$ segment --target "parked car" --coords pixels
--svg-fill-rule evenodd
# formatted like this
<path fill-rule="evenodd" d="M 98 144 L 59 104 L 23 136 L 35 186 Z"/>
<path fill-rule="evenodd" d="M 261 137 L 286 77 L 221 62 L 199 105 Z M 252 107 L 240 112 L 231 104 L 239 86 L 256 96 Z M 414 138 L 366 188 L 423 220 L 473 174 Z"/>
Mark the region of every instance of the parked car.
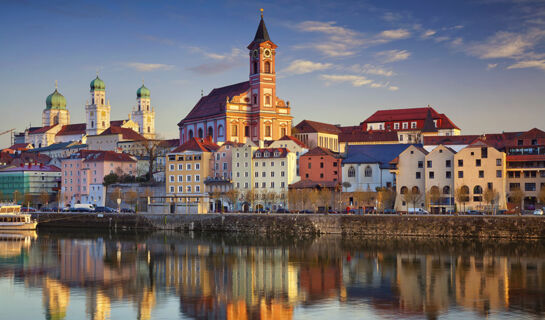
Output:
<path fill-rule="evenodd" d="M 469 210 L 465 213 L 468 215 L 482 215 L 485 214 L 481 211 L 473 210 Z"/>
<path fill-rule="evenodd" d="M 92 204 L 85 203 L 81 204 L 76 204 L 69 210 L 72 212 L 94 212 L 95 210 L 95 206 Z"/>
<path fill-rule="evenodd" d="M 408 208 L 408 214 L 429 214 L 429 212 L 428 211 L 421 208 Z"/>
<path fill-rule="evenodd" d="M 533 211 L 533 214 L 536 215 L 543 215 L 544 213 L 542 209 L 537 209 Z"/>
<path fill-rule="evenodd" d="M 284 208 L 280 208 L 276 210 L 276 213 L 289 213 L 289 210 L 288 210 Z"/>
<path fill-rule="evenodd" d="M 105 207 L 100 206 L 95 208 L 95 212 L 113 213 L 115 213 L 117 212 L 117 209 L 109 208 L 111 207 L 107 207 L 103 206 Z"/>
<path fill-rule="evenodd" d="M 387 214 L 396 214 L 396 213 L 395 209 L 384 209 L 384 212 L 382 213 Z"/>
<path fill-rule="evenodd" d="M 38 211 L 34 208 L 30 207 L 22 207 L 21 210 L 21 212 L 36 212 Z"/>
<path fill-rule="evenodd" d="M 135 210 L 131 208 L 121 208 L 121 212 L 124 213 L 135 213 Z"/>

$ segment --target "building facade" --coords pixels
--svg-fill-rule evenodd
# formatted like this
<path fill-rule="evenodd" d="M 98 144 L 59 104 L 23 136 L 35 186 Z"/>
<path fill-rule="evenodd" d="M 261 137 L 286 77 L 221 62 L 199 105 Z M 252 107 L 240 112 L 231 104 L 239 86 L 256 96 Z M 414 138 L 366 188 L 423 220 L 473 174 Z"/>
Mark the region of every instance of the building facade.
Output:
<path fill-rule="evenodd" d="M 18 193 L 18 197 L 17 201 L 21 202 L 24 194 L 28 194 L 34 197 L 38 196 L 44 192 L 54 199 L 54 195 L 58 193 L 61 180 L 61 171 L 57 166 L 32 163 L 24 164 L 17 166 L 10 166 L 0 169 L 0 191 L 5 199 L 14 200 L 14 193 Z"/>
<path fill-rule="evenodd" d="M 315 147 L 299 157 L 299 172 L 301 177 L 301 181 L 305 181 L 307 180 L 320 183 L 321 182 L 333 182 L 340 185 L 342 182 L 342 168 L 341 164 L 342 160 L 339 154 L 334 153 L 327 149 L 319 147 Z"/>
<path fill-rule="evenodd" d="M 307 120 L 302 120 L 295 128 L 294 136 L 305 144 L 309 148 L 319 147 L 328 149 L 336 152 L 340 152 L 338 137 L 341 131 L 337 126 L 325 123 Z"/>
<path fill-rule="evenodd" d="M 131 119 L 138 124 L 138 132 L 143 136 L 148 139 L 155 139 L 155 110 L 151 105 L 150 94 L 150 90 L 143 84 L 137 91 L 137 107 L 133 110 Z"/>
<path fill-rule="evenodd" d="M 233 148 L 232 153 L 232 173 L 233 187 L 241 192 L 245 192 L 254 188 L 253 163 L 252 159 L 254 151 L 258 150 L 258 146 L 253 142 L 249 141 L 240 146 Z"/>
<path fill-rule="evenodd" d="M 425 186 L 425 158 L 428 152 L 419 145 L 411 145 L 398 155 L 399 156 L 392 162 L 397 166 L 391 171 L 395 173 L 396 183 L 396 198 L 394 207 L 396 211 L 407 211 L 411 208 L 418 209 L 425 209 Z"/>
<path fill-rule="evenodd" d="M 450 213 L 455 211 L 454 190 L 454 161 L 455 151 L 447 147 L 439 145 L 425 156 L 425 186 L 428 208 L 431 213 Z"/>

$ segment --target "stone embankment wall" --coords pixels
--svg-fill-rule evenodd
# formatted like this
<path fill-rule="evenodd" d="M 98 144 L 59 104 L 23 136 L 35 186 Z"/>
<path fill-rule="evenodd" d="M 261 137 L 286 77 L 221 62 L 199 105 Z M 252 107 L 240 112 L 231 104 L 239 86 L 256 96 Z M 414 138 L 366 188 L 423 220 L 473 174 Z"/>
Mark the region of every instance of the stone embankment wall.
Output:
<path fill-rule="evenodd" d="M 193 231 L 231 232 L 293 236 L 328 234 L 340 234 L 352 237 L 375 235 L 380 236 L 454 237 L 475 238 L 541 239 L 545 239 L 545 217 L 533 216 L 404 216 L 367 215 L 365 216 L 341 215 L 253 214 L 158 215 L 128 214 L 74 214 L 40 213 L 34 215 L 39 220 L 39 227 L 67 227 L 100 228 L 127 230 L 145 229 Z"/>

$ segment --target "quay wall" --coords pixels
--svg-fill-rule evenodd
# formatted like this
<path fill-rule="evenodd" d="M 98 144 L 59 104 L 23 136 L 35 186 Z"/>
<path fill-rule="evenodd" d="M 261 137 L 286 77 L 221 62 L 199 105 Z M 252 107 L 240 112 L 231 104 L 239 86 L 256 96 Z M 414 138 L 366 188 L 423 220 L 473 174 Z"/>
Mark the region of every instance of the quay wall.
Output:
<path fill-rule="evenodd" d="M 59 228 L 63 227 L 92 229 L 96 228 L 122 230 L 166 230 L 244 233 L 265 235 L 294 236 L 329 234 L 339 234 L 350 237 L 367 236 L 375 236 L 394 237 L 398 236 L 484 238 L 531 239 L 545 239 L 545 217 L 533 216 L 440 216 L 356 215 L 287 214 L 136 214 L 112 214 L 78 213 L 74 214 L 58 213 L 38 213 L 33 215 L 39 222 L 38 228 Z"/>

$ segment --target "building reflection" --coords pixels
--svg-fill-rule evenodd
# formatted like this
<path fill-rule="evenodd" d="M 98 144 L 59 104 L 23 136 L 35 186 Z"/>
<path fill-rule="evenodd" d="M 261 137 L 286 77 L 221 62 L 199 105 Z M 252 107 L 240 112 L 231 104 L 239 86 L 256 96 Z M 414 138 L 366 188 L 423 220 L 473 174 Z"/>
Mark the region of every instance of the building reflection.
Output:
<path fill-rule="evenodd" d="M 308 241 L 296 246 L 270 245 L 256 245 L 243 241 L 232 241 L 228 245 L 222 240 L 162 235 L 137 238 L 114 239 L 92 236 L 85 238 L 20 236 L 0 236 L 0 276 L 13 278 L 16 282 L 30 288 L 41 288 L 45 319 L 69 319 L 70 304 L 78 304 L 90 319 L 110 319 L 114 308 L 129 304 L 136 319 L 153 319 L 154 312 L 176 297 L 179 314 L 192 319 L 292 319 L 299 309 L 348 304 L 366 305 L 375 313 L 383 316 L 404 318 L 413 316 L 434 319 L 452 312 L 453 306 L 483 316 L 512 311 L 541 316 L 545 307 L 545 253 L 528 255 L 512 254 L 513 250 L 452 252 L 447 245 L 431 251 L 389 247 L 377 242 L 370 242 L 346 250 L 337 242 Z"/>

